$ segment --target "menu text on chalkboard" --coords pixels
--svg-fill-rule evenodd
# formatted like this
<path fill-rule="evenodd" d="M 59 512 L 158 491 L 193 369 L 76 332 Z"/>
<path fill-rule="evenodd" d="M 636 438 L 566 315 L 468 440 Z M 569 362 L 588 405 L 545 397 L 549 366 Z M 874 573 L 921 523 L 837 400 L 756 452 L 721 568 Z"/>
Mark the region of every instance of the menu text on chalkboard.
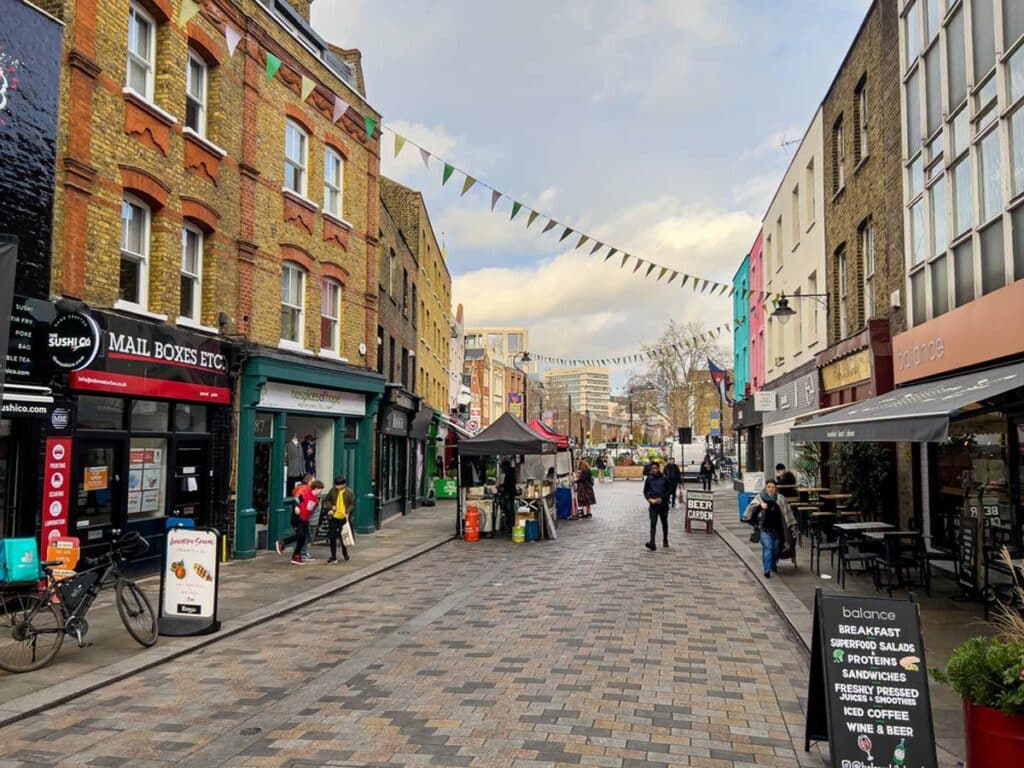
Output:
<path fill-rule="evenodd" d="M 937 768 L 927 675 L 917 604 L 910 601 L 822 594 L 820 588 L 816 594 L 805 748 L 809 751 L 812 741 L 829 741 L 832 768 Z"/>

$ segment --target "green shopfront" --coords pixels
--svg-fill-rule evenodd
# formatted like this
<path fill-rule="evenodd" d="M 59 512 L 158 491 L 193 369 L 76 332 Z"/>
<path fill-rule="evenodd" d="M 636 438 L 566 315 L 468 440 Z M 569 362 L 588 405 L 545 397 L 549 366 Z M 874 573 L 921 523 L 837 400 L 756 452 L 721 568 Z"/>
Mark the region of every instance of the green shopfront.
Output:
<path fill-rule="evenodd" d="M 376 529 L 373 471 L 374 420 L 384 391 L 384 378 L 363 369 L 261 349 L 248 357 L 243 368 L 240 387 L 237 467 L 235 556 L 252 557 L 255 549 L 272 548 L 275 540 L 290 532 L 290 509 L 286 501 L 295 483 L 306 473 L 315 475 L 329 487 L 335 475 L 344 475 L 358 500 L 353 522 L 357 533 L 370 533 Z M 253 511 L 255 515 L 255 540 L 252 535 Z"/>

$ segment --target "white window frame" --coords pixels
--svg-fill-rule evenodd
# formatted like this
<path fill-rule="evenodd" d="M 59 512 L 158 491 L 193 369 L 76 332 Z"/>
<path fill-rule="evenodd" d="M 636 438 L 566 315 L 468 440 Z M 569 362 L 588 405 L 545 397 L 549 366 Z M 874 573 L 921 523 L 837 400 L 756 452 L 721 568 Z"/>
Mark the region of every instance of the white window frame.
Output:
<path fill-rule="evenodd" d="M 801 236 L 800 217 L 800 190 L 799 183 L 793 187 L 791 194 L 791 224 L 793 244 L 794 249 L 799 244 Z"/>
<path fill-rule="evenodd" d="M 339 281 L 331 278 L 323 278 L 321 289 L 321 338 L 320 343 L 321 351 L 336 356 L 340 356 L 341 336 L 341 326 L 343 287 Z M 323 319 L 329 320 L 334 326 L 334 345 L 325 346 L 323 335 Z M 336 306 L 337 315 L 333 316 L 326 313 L 326 299 L 331 292 L 336 292 L 337 301 Z"/>
<path fill-rule="evenodd" d="M 295 169 L 299 183 L 299 189 L 289 186 L 287 172 L 284 179 L 284 188 L 304 198 L 307 197 L 309 171 L 308 167 L 309 149 L 309 132 L 297 121 L 290 118 L 286 120 L 285 153 L 285 166 Z M 289 134 L 293 130 L 301 139 L 301 158 L 290 157 L 288 152 Z"/>
<path fill-rule="evenodd" d="M 287 339 L 283 337 L 283 322 L 281 331 L 280 346 L 286 348 L 299 350 L 304 349 L 305 329 L 306 271 L 302 266 L 294 262 L 284 261 L 282 265 L 282 295 L 284 285 L 285 275 L 290 273 L 293 280 L 298 279 L 300 287 L 299 292 L 300 305 L 285 303 L 283 294 L 281 298 L 282 309 L 287 307 L 298 312 L 296 327 L 298 340 Z"/>
<path fill-rule="evenodd" d="M 125 229 L 126 221 L 122 212 L 120 260 L 136 261 L 139 265 L 138 301 L 134 302 L 119 298 L 117 303 L 127 308 L 144 311 L 148 311 L 149 275 L 149 266 L 151 246 L 151 233 L 152 211 L 150 206 L 134 195 L 124 194 L 122 204 L 128 204 L 139 208 L 143 214 L 143 223 L 142 240 L 143 252 L 138 253 L 128 250 L 125 246 Z"/>
<path fill-rule="evenodd" d="M 861 85 L 857 93 L 858 103 L 858 109 L 859 125 L 856 127 L 859 132 L 860 150 L 860 155 L 859 162 L 863 162 L 869 156 L 868 114 L 867 83 L 866 79 Z"/>
<path fill-rule="evenodd" d="M 126 42 L 126 49 L 127 57 L 125 75 L 125 86 L 145 99 L 152 102 L 154 97 L 155 70 L 157 57 L 156 46 L 156 34 L 157 24 L 154 18 L 138 4 L 134 2 L 129 2 L 129 36 Z M 148 25 L 147 46 L 149 53 L 152 58 L 148 60 L 132 50 L 130 46 L 132 17 L 136 17 Z M 133 63 L 143 68 L 146 74 L 145 93 L 138 93 L 132 85 L 130 77 L 130 70 Z"/>
<path fill-rule="evenodd" d="M 807 202 L 806 207 L 807 228 L 809 231 L 815 220 L 815 207 L 816 203 L 815 196 L 815 183 L 814 174 L 815 162 L 813 157 L 805 168 L 805 198 Z"/>
<path fill-rule="evenodd" d="M 344 179 L 344 157 L 334 147 L 326 146 L 324 160 L 324 188 L 323 211 L 339 219 L 343 219 L 344 203 L 343 189 Z M 337 173 L 334 179 L 328 179 L 328 161 L 333 158 L 337 161 Z M 334 204 L 328 204 L 333 194 Z"/>
<path fill-rule="evenodd" d="M 191 126 L 187 125 L 187 105 L 185 118 L 186 126 L 200 136 L 205 138 L 207 134 L 207 108 L 209 73 L 209 66 L 205 60 L 194 51 L 190 49 L 188 55 L 188 62 L 186 66 L 186 106 L 190 100 L 198 105 L 198 126 Z M 197 96 L 192 94 L 190 87 L 192 83 L 192 64 L 197 64 L 202 74 L 201 93 Z"/>
<path fill-rule="evenodd" d="M 187 223 L 182 226 L 182 253 L 180 267 L 180 276 L 192 280 L 192 300 L 193 312 L 192 316 L 180 315 L 180 300 L 179 303 L 179 318 L 198 325 L 201 321 L 202 303 L 202 285 L 204 242 L 204 234 L 202 230 L 191 224 Z M 196 256 L 196 271 L 192 273 L 186 270 L 186 251 L 188 244 L 188 234 L 194 235 L 198 246 Z"/>
<path fill-rule="evenodd" d="M 837 277 L 838 279 L 837 287 L 839 308 L 839 339 L 846 339 L 849 331 L 849 321 L 847 289 L 848 285 L 846 273 L 847 265 L 847 257 L 846 248 L 844 247 L 837 253 L 836 260 Z"/>
<path fill-rule="evenodd" d="M 837 194 L 845 188 L 845 152 L 844 127 L 842 119 L 833 127 L 833 141 L 835 146 L 837 173 L 837 184 L 834 190 L 834 194 Z"/>
<path fill-rule="evenodd" d="M 873 228 L 870 218 L 862 226 L 859 233 L 860 245 L 863 262 L 864 276 L 864 296 L 865 320 L 872 317 L 874 305 L 874 281 L 876 256 L 875 252 Z"/>

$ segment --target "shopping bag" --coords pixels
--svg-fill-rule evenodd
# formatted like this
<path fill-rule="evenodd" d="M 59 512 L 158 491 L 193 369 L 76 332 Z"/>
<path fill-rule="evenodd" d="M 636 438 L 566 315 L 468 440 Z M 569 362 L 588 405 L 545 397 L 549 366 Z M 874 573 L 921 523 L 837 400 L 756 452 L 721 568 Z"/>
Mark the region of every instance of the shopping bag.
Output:
<path fill-rule="evenodd" d="M 347 519 L 343 525 L 341 531 L 341 535 L 342 541 L 346 547 L 354 547 L 354 536 L 349 522 Z"/>

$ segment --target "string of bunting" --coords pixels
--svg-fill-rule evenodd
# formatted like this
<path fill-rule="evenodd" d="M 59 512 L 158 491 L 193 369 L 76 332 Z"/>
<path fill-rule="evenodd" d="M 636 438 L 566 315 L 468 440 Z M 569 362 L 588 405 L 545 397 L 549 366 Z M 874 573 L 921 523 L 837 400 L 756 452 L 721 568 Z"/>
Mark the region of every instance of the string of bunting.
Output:
<path fill-rule="evenodd" d="M 544 234 L 561 227 L 560 243 L 575 235 L 576 241 L 574 251 L 590 244 L 589 255 L 594 257 L 604 251 L 604 262 L 618 257 L 620 270 L 632 262 L 632 275 L 644 270 L 642 277 L 648 279 L 654 276 L 657 283 L 667 278 L 666 286 L 678 280 L 681 288 L 691 287 L 694 292 L 710 296 L 734 296 L 738 290 L 730 284 L 687 273 L 632 254 L 566 224 L 516 199 L 488 183 L 469 174 L 386 125 L 380 125 L 375 117 L 361 113 L 336 94 L 334 98 L 332 121 L 336 123 L 349 112 L 356 123 L 362 123 L 369 141 L 379 129 L 388 131 L 394 136 L 394 156 L 397 158 L 407 143 L 418 149 L 423 164 L 429 171 L 431 158 L 438 160 L 442 166 L 442 186 L 446 185 L 457 172 L 464 178 L 460 195 L 464 195 L 477 185 L 490 191 L 490 208 L 493 213 L 503 198 L 511 202 L 510 222 L 523 212 L 528 230 L 540 219 L 548 219 L 540 234 Z M 178 15 L 178 23 L 183 26 L 201 12 L 201 6 L 197 0 L 182 0 Z M 224 33 L 229 55 L 233 57 L 243 37 L 243 32 L 229 22 L 225 22 Z M 266 49 L 265 55 L 265 78 L 268 83 L 276 77 L 282 66 L 282 60 Z M 305 102 L 316 89 L 316 82 L 301 73 L 300 97 Z M 762 302 L 779 297 L 775 294 L 744 289 L 739 292 L 745 298 L 755 298 Z"/>
<path fill-rule="evenodd" d="M 656 350 L 649 350 L 623 355 L 587 359 L 530 352 L 531 359 L 558 365 L 575 366 L 597 366 L 606 367 L 614 365 L 632 365 L 643 361 L 660 357 L 668 351 L 681 352 L 695 348 L 697 344 L 718 338 L 724 334 L 730 333 L 732 329 L 732 323 L 725 323 L 689 339 L 666 347 L 660 347 Z"/>

